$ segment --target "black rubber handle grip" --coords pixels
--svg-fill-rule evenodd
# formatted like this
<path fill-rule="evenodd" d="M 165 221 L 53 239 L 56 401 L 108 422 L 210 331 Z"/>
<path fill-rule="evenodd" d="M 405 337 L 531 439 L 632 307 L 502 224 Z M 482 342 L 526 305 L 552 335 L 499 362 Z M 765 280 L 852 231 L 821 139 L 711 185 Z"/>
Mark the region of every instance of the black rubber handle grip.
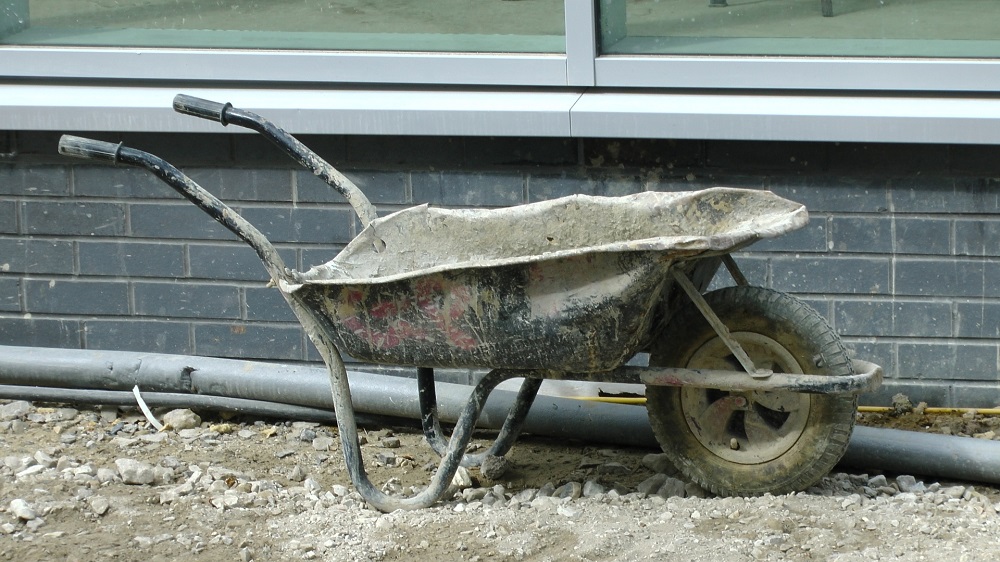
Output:
<path fill-rule="evenodd" d="M 90 159 L 106 161 L 117 163 L 119 158 L 119 154 L 122 144 L 118 144 L 68 135 L 64 135 L 59 139 L 58 150 L 59 154 L 85 159 Z"/>
<path fill-rule="evenodd" d="M 234 106 L 230 103 L 224 104 L 182 94 L 178 94 L 173 101 L 173 107 L 176 112 L 218 122 L 224 125 L 228 124 L 226 116 L 226 111 Z"/>

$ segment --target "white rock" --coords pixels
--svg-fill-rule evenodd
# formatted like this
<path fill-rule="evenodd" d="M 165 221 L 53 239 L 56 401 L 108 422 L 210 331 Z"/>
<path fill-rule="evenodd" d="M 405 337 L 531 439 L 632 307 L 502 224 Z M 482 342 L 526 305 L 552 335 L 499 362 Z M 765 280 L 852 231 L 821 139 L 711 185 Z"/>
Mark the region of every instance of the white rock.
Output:
<path fill-rule="evenodd" d="M 11 501 L 8 510 L 14 516 L 22 520 L 29 521 L 35 519 L 37 515 L 36 511 L 24 500 L 19 498 Z"/>
<path fill-rule="evenodd" d="M 16 477 L 20 479 L 40 473 L 46 470 L 46 466 L 35 464 L 17 473 Z"/>
<path fill-rule="evenodd" d="M 24 401 L 16 401 L 0 406 L 0 421 L 4 421 L 22 418 L 26 416 L 31 410 L 32 406 L 30 402 Z"/>
<path fill-rule="evenodd" d="M 312 446 L 314 450 L 321 451 L 328 451 L 334 446 L 335 442 L 333 438 L 325 436 L 319 436 L 312 440 Z"/>
<path fill-rule="evenodd" d="M 199 416 L 189 409 L 179 409 L 171 411 L 164 415 L 163 419 L 163 423 L 178 431 L 197 428 L 201 425 L 202 420 Z"/>
<path fill-rule="evenodd" d="M 568 518 L 574 518 L 578 517 L 581 512 L 579 509 L 564 504 L 558 506 L 557 511 L 558 514 Z"/>
<path fill-rule="evenodd" d="M 455 475 L 452 480 L 452 485 L 460 490 L 471 487 L 473 484 L 471 476 L 468 470 L 464 467 L 459 467 Z"/>
<path fill-rule="evenodd" d="M 102 468 L 97 468 L 96 475 L 98 481 L 102 483 L 106 483 L 115 481 L 118 477 L 118 475 L 115 471 L 108 468 Z"/>
<path fill-rule="evenodd" d="M 303 485 L 309 493 L 318 494 L 322 489 L 321 485 L 313 478 L 306 478 L 303 483 Z"/>
<path fill-rule="evenodd" d="M 110 503 L 108 499 L 101 496 L 92 496 L 88 501 L 91 511 L 97 515 L 102 516 L 106 514 L 110 507 Z"/>
<path fill-rule="evenodd" d="M 39 450 L 32 456 L 38 464 L 48 468 L 54 467 L 57 461 L 50 455 L 43 451 Z"/>
<path fill-rule="evenodd" d="M 119 474 L 125 484 L 138 485 L 145 485 L 155 483 L 155 473 L 151 464 L 127 458 L 116 459 L 115 464 Z"/>

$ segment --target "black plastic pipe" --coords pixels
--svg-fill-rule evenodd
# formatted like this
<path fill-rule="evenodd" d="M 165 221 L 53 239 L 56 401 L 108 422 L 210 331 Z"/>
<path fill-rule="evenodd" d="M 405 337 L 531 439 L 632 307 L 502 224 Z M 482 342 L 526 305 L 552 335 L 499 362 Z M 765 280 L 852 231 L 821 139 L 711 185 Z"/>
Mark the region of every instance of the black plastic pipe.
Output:
<path fill-rule="evenodd" d="M 0 386 L 0 398 L 99 404 L 134 404 L 131 388 L 138 384 L 144 399 L 152 406 L 203 408 L 326 422 L 333 418 L 329 376 L 325 368 L 199 357 L 112 351 L 77 350 L 0 346 Z M 866 470 L 877 470 L 1000 484 L 1000 441 L 857 426 L 840 466 Z M 658 449 L 644 408 L 539 395 L 529 413 L 522 432 L 576 440 Z M 420 420 L 418 388 L 414 379 L 352 371 L 348 373 L 355 410 L 364 414 Z M 471 386 L 440 382 L 435 384 L 440 419 L 454 423 L 469 400 Z M 477 426 L 486 429 L 500 429 L 516 398 L 515 392 L 496 390 L 490 395 Z"/>

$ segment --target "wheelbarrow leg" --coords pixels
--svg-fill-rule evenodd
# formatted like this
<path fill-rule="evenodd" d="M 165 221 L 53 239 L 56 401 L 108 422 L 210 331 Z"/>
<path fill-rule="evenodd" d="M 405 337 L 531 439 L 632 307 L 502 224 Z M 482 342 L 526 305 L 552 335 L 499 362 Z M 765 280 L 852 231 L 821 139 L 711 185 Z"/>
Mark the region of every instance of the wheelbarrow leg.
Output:
<path fill-rule="evenodd" d="M 399 509 L 409 510 L 425 508 L 436 502 L 450 486 L 472 437 L 474 427 L 488 396 L 496 386 L 506 380 L 524 375 L 514 371 L 494 370 L 487 374 L 474 389 L 460 415 L 447 448 L 428 486 L 420 492 L 410 497 L 396 497 L 382 492 L 371 482 L 366 473 L 359 444 L 357 426 L 346 369 L 339 352 L 329 336 L 330 332 L 323 321 L 295 294 L 283 293 L 286 299 L 324 360 L 328 368 L 337 422 L 347 470 L 356 489 L 367 503 L 380 511 L 389 512 Z"/>
<path fill-rule="evenodd" d="M 542 382 L 542 378 L 526 378 L 521 386 L 516 399 L 503 424 L 495 441 L 486 452 L 477 454 L 466 454 L 461 461 L 461 466 L 479 466 L 487 456 L 504 456 L 514 444 L 521 430 Z M 446 453 L 448 443 L 443 434 L 437 412 L 436 394 L 432 368 L 417 368 L 418 392 L 422 426 L 425 437 L 432 448 L 440 457 Z"/>

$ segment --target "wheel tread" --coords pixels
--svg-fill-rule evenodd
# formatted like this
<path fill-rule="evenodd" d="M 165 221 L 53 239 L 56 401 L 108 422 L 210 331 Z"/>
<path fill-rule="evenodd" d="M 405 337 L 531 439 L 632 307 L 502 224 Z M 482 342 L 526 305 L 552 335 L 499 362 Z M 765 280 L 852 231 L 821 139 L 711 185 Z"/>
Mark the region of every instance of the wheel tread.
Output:
<path fill-rule="evenodd" d="M 821 445 L 809 457 L 768 482 L 765 490 L 761 482 L 748 481 L 734 484 L 731 478 L 717 477 L 714 466 L 707 469 L 702 466 L 704 459 L 690 458 L 680 448 L 685 448 L 693 454 L 711 452 L 687 444 L 675 450 L 675 445 L 685 438 L 677 432 L 690 434 L 682 415 L 674 410 L 679 410 L 679 389 L 666 387 L 648 387 L 647 392 L 647 405 L 654 433 L 668 455 L 683 473 L 705 489 L 719 495 L 757 495 L 768 492 L 784 493 L 802 490 L 815 483 L 839 461 L 846 449 L 854 426 L 856 399 L 852 397 L 814 397 L 813 401 L 824 409 L 823 428 L 812 430 L 827 432 L 816 438 Z M 825 319 L 809 305 L 785 293 L 761 287 L 738 286 L 723 289 L 706 294 L 706 299 L 718 315 L 765 315 L 768 322 L 782 325 L 800 335 L 807 335 L 811 347 L 822 359 L 822 371 L 835 376 L 854 375 L 853 366 L 843 342 Z M 674 338 L 684 341 L 714 337 L 714 332 L 706 333 L 707 323 L 696 307 L 689 303 L 678 310 L 654 348 L 650 363 L 671 366 L 683 366 L 660 362 L 678 357 L 678 352 L 670 347 Z M 809 364 L 803 369 L 815 369 L 817 365 Z M 786 455 L 799 448 L 798 443 Z"/>

